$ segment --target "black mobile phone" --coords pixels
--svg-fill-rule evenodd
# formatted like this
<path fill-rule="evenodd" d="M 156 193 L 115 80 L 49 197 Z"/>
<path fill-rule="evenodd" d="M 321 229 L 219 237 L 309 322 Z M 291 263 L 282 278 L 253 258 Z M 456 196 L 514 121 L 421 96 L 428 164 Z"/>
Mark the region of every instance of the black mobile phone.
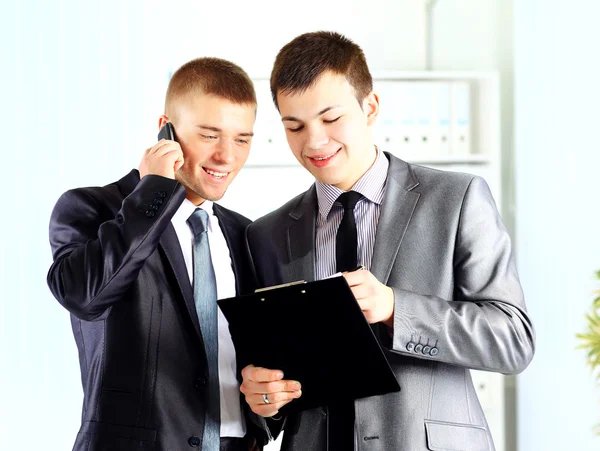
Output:
<path fill-rule="evenodd" d="M 173 125 L 169 122 L 166 122 L 162 128 L 160 130 L 158 134 L 158 142 L 162 139 L 176 141 L 175 133 Z"/>

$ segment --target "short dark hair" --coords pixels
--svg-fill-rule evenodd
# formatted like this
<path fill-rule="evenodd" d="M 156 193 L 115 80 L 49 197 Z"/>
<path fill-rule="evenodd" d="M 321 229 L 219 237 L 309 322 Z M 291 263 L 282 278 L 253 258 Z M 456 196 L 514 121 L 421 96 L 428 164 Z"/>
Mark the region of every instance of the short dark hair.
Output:
<path fill-rule="evenodd" d="M 277 55 L 271 75 L 270 84 L 273 101 L 278 109 L 277 96 L 279 92 L 287 94 L 302 92 L 311 87 L 323 73 L 328 71 L 345 76 L 349 84 L 353 87 L 355 95 L 361 106 L 363 100 L 373 89 L 372 78 L 362 49 L 352 41 L 339 33 L 326 31 L 318 31 L 303 34 L 297 37 L 284 46 Z"/>
<path fill-rule="evenodd" d="M 240 67 L 229 61 L 212 57 L 204 57 L 192 60 L 181 66 L 171 77 L 166 94 L 165 105 L 165 114 L 169 115 L 172 105 L 183 97 L 192 93 L 201 92 L 206 94 L 220 96 L 234 103 L 256 105 L 257 101 L 254 86 L 247 73 Z"/>

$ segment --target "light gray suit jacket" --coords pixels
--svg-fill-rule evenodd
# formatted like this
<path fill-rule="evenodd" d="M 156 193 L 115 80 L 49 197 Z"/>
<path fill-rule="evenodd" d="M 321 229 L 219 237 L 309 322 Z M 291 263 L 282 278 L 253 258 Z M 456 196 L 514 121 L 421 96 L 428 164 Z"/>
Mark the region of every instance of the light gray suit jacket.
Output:
<path fill-rule="evenodd" d="M 359 450 L 378 451 L 460 451 L 491 451 L 495 448 L 471 379 L 469 368 L 512 374 L 518 373 L 526 368 L 534 354 L 534 330 L 528 315 L 512 254 L 510 238 L 502 222 L 485 180 L 471 175 L 441 171 L 409 164 L 386 153 L 390 161 L 386 190 L 376 234 L 371 271 L 379 281 L 394 289 L 395 299 L 393 335 L 383 324 L 378 324 L 378 337 L 401 387 L 401 392 L 356 400 L 355 405 Z M 247 230 L 247 240 L 259 286 L 269 286 L 301 279 L 314 280 L 317 199 L 314 184 L 308 191 L 250 225 Z M 288 451 L 327 450 L 327 408 L 307 410 L 283 421 L 285 431 L 282 449 Z"/>

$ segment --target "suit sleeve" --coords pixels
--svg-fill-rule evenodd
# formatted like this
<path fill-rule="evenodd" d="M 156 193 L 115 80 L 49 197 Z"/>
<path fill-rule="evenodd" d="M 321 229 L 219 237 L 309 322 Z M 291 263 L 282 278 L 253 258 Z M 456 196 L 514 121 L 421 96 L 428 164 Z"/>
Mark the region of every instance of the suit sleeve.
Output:
<path fill-rule="evenodd" d="M 454 270 L 454 299 L 449 301 L 433 296 L 424 295 L 393 287 L 395 299 L 395 306 L 392 351 L 413 357 L 435 360 L 454 365 L 509 374 L 515 374 L 524 370 L 533 357 L 535 344 L 534 328 L 526 310 L 523 294 L 512 254 L 510 238 L 497 210 L 489 188 L 483 179 L 476 177 L 471 180 L 463 199 L 457 233 L 453 264 Z"/>
<path fill-rule="evenodd" d="M 174 180 L 149 174 L 141 180 L 131 194 L 124 199 L 120 209 L 114 218 L 110 218 L 107 205 L 98 194 L 92 196 L 91 191 L 84 189 L 71 190 L 61 196 L 52 213 L 49 230 L 53 261 L 48 273 L 47 281 L 51 291 L 57 300 L 76 317 L 86 320 L 95 320 L 115 303 L 123 301 L 125 293 L 136 278 L 145 261 L 156 249 L 162 234 L 185 197 L 185 188 Z"/>

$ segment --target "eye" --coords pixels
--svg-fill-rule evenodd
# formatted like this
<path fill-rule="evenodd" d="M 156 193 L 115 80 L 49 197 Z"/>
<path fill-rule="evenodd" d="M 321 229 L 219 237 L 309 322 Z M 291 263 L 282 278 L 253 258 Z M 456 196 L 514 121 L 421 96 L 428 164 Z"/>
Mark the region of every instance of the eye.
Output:
<path fill-rule="evenodd" d="M 323 120 L 324 123 L 333 123 L 337 121 L 342 117 L 340 116 L 336 118 L 331 120 Z"/>
<path fill-rule="evenodd" d="M 293 133 L 295 133 L 300 131 L 305 127 L 303 126 L 297 126 L 299 127 L 292 128 L 288 128 L 289 131 Z"/>
<path fill-rule="evenodd" d="M 213 135 L 205 135 L 201 134 L 200 136 L 204 139 L 209 140 L 213 140 L 217 139 L 217 136 Z"/>
<path fill-rule="evenodd" d="M 240 144 L 247 145 L 245 144 L 249 144 L 249 140 L 245 139 L 237 139 L 236 141 Z"/>

